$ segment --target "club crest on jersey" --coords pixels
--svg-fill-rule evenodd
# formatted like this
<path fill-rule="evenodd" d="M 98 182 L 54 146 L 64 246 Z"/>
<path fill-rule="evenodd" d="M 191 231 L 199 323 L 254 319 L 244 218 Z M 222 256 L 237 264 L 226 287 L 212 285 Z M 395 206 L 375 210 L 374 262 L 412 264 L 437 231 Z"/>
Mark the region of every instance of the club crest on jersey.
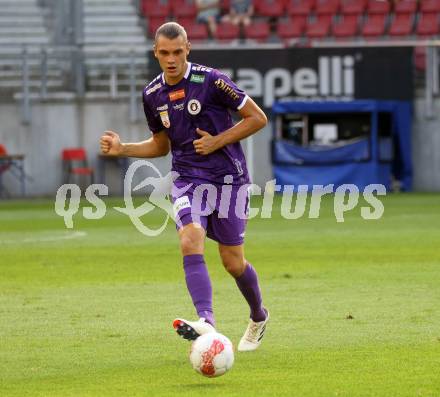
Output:
<path fill-rule="evenodd" d="M 170 126 L 170 121 L 168 113 L 168 111 L 161 111 L 160 114 L 161 121 L 163 125 L 165 128 L 169 128 Z"/>
<path fill-rule="evenodd" d="M 171 101 L 175 101 L 180 99 L 185 98 L 185 90 L 183 89 L 179 89 L 181 90 L 174 91 L 169 93 L 170 102 Z"/>
<path fill-rule="evenodd" d="M 188 112 L 192 115 L 196 115 L 200 113 L 201 109 L 201 103 L 196 99 L 191 99 L 188 103 L 187 108 Z"/>

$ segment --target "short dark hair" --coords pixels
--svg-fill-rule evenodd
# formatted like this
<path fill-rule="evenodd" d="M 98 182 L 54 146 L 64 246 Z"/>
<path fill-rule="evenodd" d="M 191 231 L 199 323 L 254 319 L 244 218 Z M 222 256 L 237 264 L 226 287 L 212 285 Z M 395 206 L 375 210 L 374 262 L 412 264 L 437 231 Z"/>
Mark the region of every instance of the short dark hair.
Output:
<path fill-rule="evenodd" d="M 183 26 L 175 22 L 167 22 L 159 27 L 156 32 L 155 37 L 155 42 L 157 42 L 157 40 L 160 35 L 165 37 L 171 40 L 177 38 L 178 36 L 182 36 L 187 42 L 187 34 Z"/>

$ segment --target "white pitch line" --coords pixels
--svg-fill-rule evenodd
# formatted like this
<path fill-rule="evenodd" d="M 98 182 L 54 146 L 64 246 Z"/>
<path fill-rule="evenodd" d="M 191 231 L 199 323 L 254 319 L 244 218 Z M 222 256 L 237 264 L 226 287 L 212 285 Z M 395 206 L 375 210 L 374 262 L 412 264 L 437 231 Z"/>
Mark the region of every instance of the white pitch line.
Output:
<path fill-rule="evenodd" d="M 28 238 L 12 240 L 0 240 L 0 244 L 5 244 L 28 243 L 49 242 L 53 241 L 68 240 L 87 236 L 87 232 L 81 231 L 77 231 L 75 232 L 69 232 L 62 235 L 52 235 L 52 236 Z"/>

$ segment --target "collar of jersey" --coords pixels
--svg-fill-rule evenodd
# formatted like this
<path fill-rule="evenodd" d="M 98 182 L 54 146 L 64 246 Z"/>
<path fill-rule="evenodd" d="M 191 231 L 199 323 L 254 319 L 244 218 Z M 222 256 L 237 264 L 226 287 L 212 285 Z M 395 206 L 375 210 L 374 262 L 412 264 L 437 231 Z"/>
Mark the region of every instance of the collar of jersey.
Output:
<path fill-rule="evenodd" d="M 171 87 L 179 85 L 181 81 L 184 79 L 187 79 L 191 71 L 192 64 L 190 63 L 192 62 L 188 62 L 187 71 L 186 69 L 185 75 L 184 75 L 182 80 L 180 81 L 176 84 L 174 85 L 170 85 L 167 83 L 166 82 L 164 77 L 164 73 L 162 73 L 161 78 L 164 85 Z"/>

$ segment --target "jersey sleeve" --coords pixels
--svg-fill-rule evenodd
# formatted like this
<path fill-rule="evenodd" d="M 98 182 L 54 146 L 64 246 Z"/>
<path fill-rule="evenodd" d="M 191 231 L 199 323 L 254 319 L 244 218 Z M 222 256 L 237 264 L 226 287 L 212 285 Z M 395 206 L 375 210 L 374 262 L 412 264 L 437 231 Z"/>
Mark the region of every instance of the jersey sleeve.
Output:
<path fill-rule="evenodd" d="M 222 73 L 214 69 L 211 75 L 210 85 L 210 89 L 213 93 L 214 97 L 218 103 L 234 111 L 240 110 L 245 104 L 248 98 L 247 94 L 236 85 L 229 77 Z"/>
<path fill-rule="evenodd" d="M 164 130 L 165 129 L 162 123 L 159 115 L 154 113 L 146 97 L 145 90 L 143 93 L 143 105 L 144 111 L 148 126 L 152 133 L 157 133 Z"/>

